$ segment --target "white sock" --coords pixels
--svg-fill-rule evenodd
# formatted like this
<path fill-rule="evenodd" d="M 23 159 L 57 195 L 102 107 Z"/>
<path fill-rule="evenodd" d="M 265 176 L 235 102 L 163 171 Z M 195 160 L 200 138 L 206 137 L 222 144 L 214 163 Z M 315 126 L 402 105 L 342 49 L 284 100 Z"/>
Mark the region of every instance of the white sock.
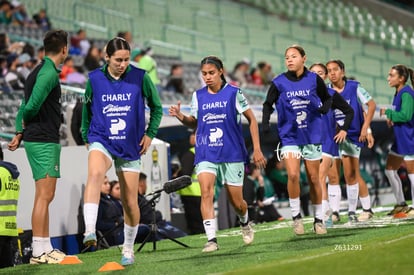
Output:
<path fill-rule="evenodd" d="M 300 197 L 296 198 L 289 198 L 290 208 L 291 206 L 292 217 L 296 217 L 299 213 L 300 215 Z"/>
<path fill-rule="evenodd" d="M 134 242 L 137 234 L 138 228 L 138 224 L 134 226 L 130 226 L 125 223 L 124 224 L 124 238 L 123 249 L 132 250 L 133 250 Z"/>
<path fill-rule="evenodd" d="M 340 202 L 342 197 L 340 185 L 338 184 L 328 184 L 328 195 L 330 208 L 331 208 L 333 212 L 337 212 L 339 213 L 340 206 Z"/>
<path fill-rule="evenodd" d="M 245 224 L 247 223 L 249 219 L 248 218 L 248 212 L 247 209 L 245 214 L 241 216 L 242 215 L 238 215 L 240 222 L 240 223 Z"/>
<path fill-rule="evenodd" d="M 325 215 L 328 211 L 330 209 L 328 200 L 322 200 L 322 210 L 321 210 L 323 215 Z"/>
<path fill-rule="evenodd" d="M 83 209 L 84 218 L 85 226 L 85 235 L 89 234 L 90 233 L 95 233 L 96 229 L 96 224 L 98 212 L 99 205 L 95 203 L 85 203 Z"/>
<path fill-rule="evenodd" d="M 210 240 L 216 238 L 216 236 L 217 224 L 215 219 L 206 219 L 208 220 L 203 220 L 203 223 L 207 238 L 207 240 Z"/>
<path fill-rule="evenodd" d="M 411 188 L 412 202 L 412 206 L 414 209 L 414 174 L 408 174 L 409 179 L 411 183 Z"/>
<path fill-rule="evenodd" d="M 402 183 L 400 178 L 398 175 L 397 170 L 387 170 L 386 168 L 385 172 L 385 176 L 386 175 L 392 189 L 394 195 L 396 199 L 397 204 L 400 205 L 404 204 L 405 202 L 405 200 L 402 187 Z"/>
<path fill-rule="evenodd" d="M 41 237 L 37 237 L 33 236 L 32 239 L 32 253 L 33 257 L 38 257 L 42 255 L 44 253 L 50 251 L 46 251 L 44 248 L 45 239 L 47 240 L 48 238 Z M 49 241 L 50 243 L 50 238 Z"/>
<path fill-rule="evenodd" d="M 361 205 L 363 209 L 363 210 L 367 210 L 371 209 L 371 204 L 370 195 L 365 196 L 367 197 L 360 197 Z"/>
<path fill-rule="evenodd" d="M 322 204 L 314 204 L 313 207 L 314 211 L 314 215 L 316 219 L 323 220 L 322 208 Z"/>
<path fill-rule="evenodd" d="M 348 201 L 348 212 L 354 212 L 356 211 L 359 193 L 359 186 L 357 182 L 356 184 L 350 185 L 347 184 L 346 188 Z"/>

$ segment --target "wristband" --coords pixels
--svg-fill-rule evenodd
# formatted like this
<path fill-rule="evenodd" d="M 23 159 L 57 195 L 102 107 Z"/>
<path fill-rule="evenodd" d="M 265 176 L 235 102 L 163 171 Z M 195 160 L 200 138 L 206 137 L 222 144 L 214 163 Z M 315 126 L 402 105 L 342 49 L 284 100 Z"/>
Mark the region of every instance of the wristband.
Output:
<path fill-rule="evenodd" d="M 19 135 L 19 134 L 23 135 L 23 131 L 17 131 L 16 130 L 15 135 Z"/>
<path fill-rule="evenodd" d="M 372 132 L 371 128 L 367 128 L 367 134 L 372 134 Z"/>

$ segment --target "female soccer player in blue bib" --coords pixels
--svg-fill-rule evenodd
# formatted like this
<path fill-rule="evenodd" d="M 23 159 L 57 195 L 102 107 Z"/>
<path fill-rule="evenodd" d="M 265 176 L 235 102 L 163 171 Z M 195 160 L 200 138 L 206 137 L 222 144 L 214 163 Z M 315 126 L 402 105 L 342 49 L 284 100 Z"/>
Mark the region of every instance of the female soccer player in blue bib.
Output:
<path fill-rule="evenodd" d="M 185 125 L 196 129 L 195 162 L 197 175 L 201 190 L 201 210 L 204 227 L 208 241 L 203 248 L 202 252 L 212 252 L 218 249 L 216 234 L 217 227 L 213 208 L 214 190 L 216 179 L 220 178 L 227 191 L 229 199 L 235 210 L 240 220 L 241 229 L 244 243 L 249 244 L 253 241 L 254 232 L 248 219 L 247 205 L 243 198 L 242 189 L 244 174 L 244 166 L 248 158 L 243 136 L 241 120 L 242 113 L 249 122 L 253 146 L 253 160 L 258 167 L 264 168 L 266 161 L 261 151 L 259 137 L 257 121 L 244 96 L 240 89 L 227 83 L 223 75 L 223 62 L 215 56 L 207 56 L 201 62 L 201 73 L 206 86 L 198 90 L 193 94 L 190 115 L 184 115 L 180 110 L 180 102 L 176 105 L 169 108 L 170 116 L 174 116 Z"/>
<path fill-rule="evenodd" d="M 124 210 L 124 240 L 121 261 L 122 265 L 129 265 L 134 263 L 134 252 L 133 247 L 138 228 L 140 214 L 137 202 L 138 182 L 141 165 L 140 157 L 147 152 L 152 140 L 156 136 L 162 115 L 162 106 L 156 89 L 146 72 L 129 64 L 130 56 L 130 46 L 125 39 L 117 37 L 108 42 L 106 48 L 106 65 L 89 73 L 89 79 L 86 87 L 82 121 L 82 132 L 83 138 L 89 149 L 88 164 L 88 177 L 84 195 L 85 236 L 83 241 L 85 245 L 96 245 L 96 237 L 95 230 L 100 194 L 100 187 L 108 170 L 114 161 L 116 171 L 121 187 L 121 199 Z M 149 125 L 145 129 L 145 98 L 150 109 L 150 116 Z"/>

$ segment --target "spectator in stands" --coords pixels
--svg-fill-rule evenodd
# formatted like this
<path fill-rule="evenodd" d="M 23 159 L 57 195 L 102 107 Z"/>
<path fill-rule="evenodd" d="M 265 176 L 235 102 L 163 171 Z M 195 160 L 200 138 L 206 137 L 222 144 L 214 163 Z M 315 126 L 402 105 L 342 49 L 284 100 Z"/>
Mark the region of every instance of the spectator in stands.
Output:
<path fill-rule="evenodd" d="M 8 25 L 12 23 L 13 19 L 13 7 L 11 3 L 10 2 L 6 0 L 2 0 L 0 3 L 0 24 L 3 24 Z"/>
<path fill-rule="evenodd" d="M 84 88 L 86 84 L 87 80 L 87 78 L 84 72 L 84 67 L 78 64 L 75 64 L 73 68 L 74 68 L 74 71 L 70 73 L 66 76 L 66 84 L 74 86 Z"/>
<path fill-rule="evenodd" d="M 188 230 L 189 234 L 199 234 L 204 233 L 203 221 L 201 213 L 201 194 L 200 185 L 198 181 L 194 165 L 195 153 L 195 130 L 189 135 L 189 140 L 190 148 L 181 156 L 180 160 L 182 168 L 181 169 L 181 174 L 191 176 L 192 180 L 192 184 L 187 187 L 177 191 L 177 194 L 179 194 L 184 207 L 185 216 Z"/>
<path fill-rule="evenodd" d="M 331 99 L 324 81 L 315 73 L 309 71 L 304 65 L 307 57 L 303 48 L 298 45 L 292 45 L 285 50 L 285 64 L 287 68 L 287 72 L 281 74 L 275 78 L 269 88 L 263 107 L 263 118 L 262 127 L 265 133 L 270 130 L 269 119 L 274 110 L 273 105 L 277 106 L 278 122 L 277 126 L 281 143 L 281 155 L 284 159 L 288 176 L 288 192 L 293 221 L 293 230 L 296 235 L 303 235 L 305 231 L 300 210 L 300 197 L 301 193 L 300 180 L 298 173 L 303 157 L 309 181 L 312 202 L 314 209 L 314 221 L 313 228 L 316 234 L 327 234 L 323 219 L 321 202 L 322 197 L 318 174 L 321 156 L 321 143 L 323 135 L 321 131 L 322 123 L 321 114 L 327 113 L 331 106 Z"/>
<path fill-rule="evenodd" d="M 245 145 L 239 116 L 243 114 L 248 121 L 253 145 L 253 160 L 262 169 L 266 164 L 266 160 L 261 152 L 257 121 L 244 96 L 240 89 L 227 83 L 223 74 L 223 63 L 218 57 L 208 56 L 202 59 L 200 68 L 206 86 L 196 91 L 193 96 L 190 116 L 183 114 L 180 109 L 181 102 L 169 108 L 169 114 L 175 117 L 186 126 L 197 129 L 196 140 L 205 140 L 205 142 L 196 142 L 195 157 L 196 170 L 201 189 L 201 209 L 204 226 L 208 241 L 202 251 L 209 252 L 218 250 L 216 235 L 217 228 L 213 206 L 214 190 L 216 179 L 221 179 L 227 191 L 230 201 L 237 213 L 240 223 L 244 244 L 252 243 L 254 236 L 254 231 L 248 219 L 247 203 L 243 200 L 242 189 L 244 174 L 244 162 L 248 157 Z"/>
<path fill-rule="evenodd" d="M 24 4 L 17 0 L 12 0 L 11 3 L 13 7 L 13 24 L 29 28 L 37 25 L 33 22 L 25 8 Z"/>
<path fill-rule="evenodd" d="M 135 62 L 136 65 L 140 68 L 146 71 L 150 77 L 150 78 L 153 83 L 157 88 L 158 91 L 160 92 L 162 89 L 160 85 L 161 82 L 159 78 L 158 79 L 157 65 L 156 61 L 149 55 L 148 56 L 147 51 L 150 49 L 145 49 L 145 50 L 138 48 L 134 48 L 136 49 L 132 50 L 131 57 L 131 61 Z"/>
<path fill-rule="evenodd" d="M 245 87 L 250 83 L 252 82 L 250 78 L 250 73 L 249 75 L 250 69 L 250 65 L 248 62 L 244 61 L 240 61 L 234 66 L 233 70 L 230 75 L 231 79 L 235 81 L 237 86 L 244 87 Z"/>
<path fill-rule="evenodd" d="M 39 28 L 46 32 L 52 29 L 52 26 L 46 11 L 45 9 L 40 9 L 38 13 L 33 15 L 33 19 Z"/>
<path fill-rule="evenodd" d="M 101 66 L 100 61 L 101 57 L 100 56 L 99 48 L 93 45 L 91 45 L 86 55 L 84 60 L 84 64 L 83 64 L 87 71 L 91 71 Z"/>
<path fill-rule="evenodd" d="M 366 90 L 362 88 L 359 82 L 352 80 L 348 80 L 345 75 L 345 64 L 340 60 L 331 60 L 326 63 L 330 84 L 327 85 L 340 94 L 350 105 L 354 111 L 354 116 L 348 131 L 345 141 L 339 145 L 345 180 L 347 185 L 346 189 L 348 201 L 348 218 L 350 223 L 354 223 L 360 221 L 367 221 L 373 217 L 373 213 L 371 209 L 371 201 L 367 185 L 360 175 L 359 159 L 361 148 L 368 139 L 368 135 L 372 133 L 370 126 L 371 121 L 374 115 L 376 104 L 374 100 Z M 344 125 L 345 114 L 341 112 L 335 112 L 335 119 L 340 126 Z M 357 217 L 355 213 L 358 201 L 359 196 L 363 210 L 361 214 Z M 365 116 L 361 105 L 369 106 Z"/>
<path fill-rule="evenodd" d="M 12 53 L 18 54 L 22 53 L 24 47 L 26 43 L 22 42 L 16 42 L 10 43 L 10 39 L 7 33 L 0 33 L 0 54 L 8 55 Z"/>
<path fill-rule="evenodd" d="M 134 263 L 134 241 L 137 234 L 140 214 L 137 202 L 138 182 L 141 166 L 141 155 L 145 154 L 150 146 L 152 139 L 156 136 L 162 115 L 162 106 L 156 89 L 145 71 L 129 65 L 131 50 L 125 39 L 117 37 L 110 40 L 106 46 L 106 65 L 101 68 L 90 73 L 88 82 L 86 86 L 85 97 L 82 120 L 82 136 L 89 150 L 88 165 L 88 177 L 84 197 L 84 207 L 85 231 L 83 243 L 87 246 L 96 245 L 96 236 L 95 229 L 99 199 L 99 189 L 105 175 L 112 165 L 113 160 L 122 191 L 122 204 L 124 208 L 124 239 L 121 263 L 126 266 Z M 149 126 L 145 130 L 145 99 L 150 109 Z M 130 107 L 128 112 L 120 112 L 110 106 L 121 104 L 125 107 Z M 108 112 L 101 112 L 104 108 Z M 120 91 L 117 87 L 123 87 Z"/>
<path fill-rule="evenodd" d="M 268 62 L 264 61 L 257 63 L 257 69 L 258 69 L 261 80 L 262 85 L 264 85 L 266 86 L 271 84 L 274 77 L 271 66 Z"/>
<path fill-rule="evenodd" d="M 186 89 L 183 77 L 184 70 L 182 64 L 172 64 L 170 70 L 170 74 L 169 74 L 165 88 L 166 91 L 171 92 L 182 94 L 186 94 Z"/>
<path fill-rule="evenodd" d="M 74 60 L 72 56 L 68 55 L 63 64 L 61 68 L 61 71 L 59 77 L 61 82 L 66 83 L 66 79 L 69 74 L 74 72 L 75 71 L 74 64 Z"/>
<path fill-rule="evenodd" d="M 18 55 L 13 53 L 14 54 L 10 54 L 7 58 L 7 64 L 8 70 L 5 76 L 6 81 L 10 86 L 13 90 L 23 90 L 24 88 L 25 82 L 25 78 L 22 74 L 18 72 L 18 68 L 19 62 Z"/>
<path fill-rule="evenodd" d="M 26 79 L 27 77 L 34 67 L 35 64 L 33 59 L 31 58 L 29 54 L 25 53 L 23 53 L 17 58 L 18 62 L 17 72 L 22 75 L 23 79 Z"/>
<path fill-rule="evenodd" d="M 17 238 L 18 234 L 17 221 L 17 203 L 19 196 L 20 186 L 20 182 L 18 178 L 20 174 L 15 164 L 9 162 L 3 161 L 3 152 L 0 146 L 0 220 L 1 218 L 0 227 L 0 268 L 10 267 L 14 265 L 14 258 L 15 252 L 12 248 L 17 247 Z"/>
<path fill-rule="evenodd" d="M 118 198 L 115 198 L 111 193 L 113 189 L 115 194 L 118 192 L 114 190 L 117 184 L 119 189 L 119 181 L 113 181 L 109 182 L 108 178 L 106 175 L 101 189 L 97 220 L 96 226 L 96 230 L 99 230 L 103 235 L 105 239 L 110 246 L 122 244 L 124 240 L 123 229 L 124 220 L 123 213 L 122 205 Z"/>
<path fill-rule="evenodd" d="M 66 254 L 52 247 L 49 232 L 49 206 L 54 197 L 57 179 L 60 175 L 60 154 L 61 148 L 59 134 L 62 116 L 61 111 L 61 90 L 59 82 L 58 67 L 66 58 L 68 51 L 68 34 L 60 29 L 46 33 L 43 42 L 46 56 L 40 65 L 30 73 L 26 81 L 25 95 L 16 118 L 16 134 L 8 145 L 10 151 L 15 151 L 24 139 L 24 146 L 32 171 L 36 189 L 32 214 L 33 250 L 30 262 L 34 264 L 50 264 L 62 262 Z"/>
<path fill-rule="evenodd" d="M 380 108 L 380 116 L 386 115 L 388 127 L 393 127 L 394 135 L 394 142 L 388 154 L 385 170 L 385 173 L 392 188 L 397 203 L 389 215 L 393 215 L 402 213 L 402 217 L 414 217 L 414 199 L 412 201 L 412 206 L 408 207 L 403 191 L 401 180 L 397 172 L 403 161 L 405 162 L 409 180 L 411 183 L 411 197 L 414 198 L 414 142 L 413 136 L 414 128 L 414 74 L 413 69 L 403 65 L 399 64 L 391 67 L 387 79 L 389 86 L 395 89 L 395 94 L 392 106 L 394 108 Z M 407 82 L 411 78 L 411 87 Z"/>
<path fill-rule="evenodd" d="M 71 37 L 70 42 L 71 45 L 69 53 L 71 55 L 77 55 L 86 56 L 91 45 L 88 39 L 87 40 L 87 35 L 86 30 L 82 29 L 79 29 L 74 36 Z"/>
<path fill-rule="evenodd" d="M 117 33 L 117 37 L 120 37 L 125 39 L 128 43 L 132 49 L 133 49 L 139 45 L 135 45 L 135 43 L 133 41 L 133 37 L 131 32 L 129 31 L 120 31 Z"/>

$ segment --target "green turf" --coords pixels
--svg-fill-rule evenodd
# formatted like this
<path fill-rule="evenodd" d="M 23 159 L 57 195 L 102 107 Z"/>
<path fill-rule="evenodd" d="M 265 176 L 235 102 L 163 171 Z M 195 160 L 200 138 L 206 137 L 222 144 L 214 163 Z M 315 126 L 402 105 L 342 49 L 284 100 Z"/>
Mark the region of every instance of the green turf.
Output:
<path fill-rule="evenodd" d="M 136 263 L 124 270 L 110 273 L 143 274 L 211 274 L 216 273 L 239 274 L 387 274 L 411 274 L 414 242 L 414 220 L 393 219 L 377 214 L 374 220 L 368 223 L 362 223 L 358 226 L 346 226 L 346 220 L 344 216 L 342 223 L 329 230 L 327 235 L 317 236 L 312 231 L 312 218 L 305 219 L 306 234 L 299 237 L 293 235 L 291 227 L 291 221 L 286 221 L 255 225 L 255 242 L 249 246 L 243 245 L 239 229 L 231 229 L 218 232 L 219 251 L 206 254 L 201 252 L 202 247 L 206 240 L 204 235 L 190 236 L 178 239 L 191 247 L 185 248 L 168 240 L 158 242 L 156 251 L 152 251 L 152 243 L 146 244 L 141 252 L 136 253 Z M 84 263 L 76 265 L 22 265 L 12 268 L 0 269 L 0 274 L 91 274 L 98 273 L 98 269 L 106 263 L 114 261 L 119 262 L 121 254 L 117 247 L 78 255 Z"/>

